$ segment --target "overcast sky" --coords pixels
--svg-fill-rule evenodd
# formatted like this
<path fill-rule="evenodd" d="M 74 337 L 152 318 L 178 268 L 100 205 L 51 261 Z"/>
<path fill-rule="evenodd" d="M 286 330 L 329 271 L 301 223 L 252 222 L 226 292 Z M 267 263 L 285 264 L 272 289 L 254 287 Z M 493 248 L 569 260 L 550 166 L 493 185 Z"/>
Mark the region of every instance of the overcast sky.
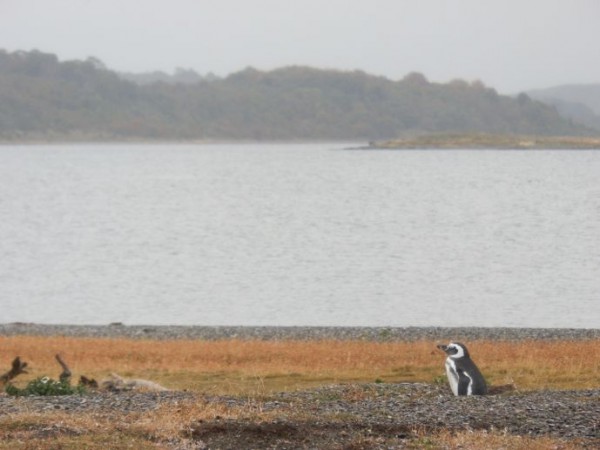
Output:
<path fill-rule="evenodd" d="M 431 81 L 446 82 L 456 78 L 479 80 L 503 93 L 509 94 L 524 90 L 570 83 L 600 83 L 600 0 L 231 0 L 0 0 L 0 48 L 10 51 L 35 49 L 55 54 L 62 60 L 97 57 L 113 70 L 136 72 L 159 70 L 171 72 L 178 67 L 224 76 L 251 66 L 264 71 L 292 64 L 348 70 L 359 69 L 396 80 L 413 71 L 421 72 Z"/>

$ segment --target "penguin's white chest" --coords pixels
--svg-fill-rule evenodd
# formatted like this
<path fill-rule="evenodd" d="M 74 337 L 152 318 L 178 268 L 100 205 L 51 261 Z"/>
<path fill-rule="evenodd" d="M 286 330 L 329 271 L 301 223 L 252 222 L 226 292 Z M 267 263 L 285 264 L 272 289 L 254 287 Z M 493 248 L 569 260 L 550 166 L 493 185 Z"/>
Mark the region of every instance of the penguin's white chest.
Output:
<path fill-rule="evenodd" d="M 459 375 L 456 368 L 455 362 L 451 358 L 447 358 L 445 364 L 446 372 L 449 383 L 452 391 L 455 396 L 459 395 L 458 391 L 459 383 Z"/>

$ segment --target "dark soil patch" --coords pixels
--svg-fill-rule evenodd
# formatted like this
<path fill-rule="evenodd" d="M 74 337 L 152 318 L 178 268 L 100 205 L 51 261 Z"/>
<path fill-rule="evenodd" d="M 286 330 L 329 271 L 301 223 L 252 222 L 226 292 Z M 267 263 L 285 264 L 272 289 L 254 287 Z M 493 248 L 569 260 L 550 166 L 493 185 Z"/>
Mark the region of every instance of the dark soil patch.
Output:
<path fill-rule="evenodd" d="M 270 422 L 228 421 L 200 422 L 192 426 L 188 437 L 201 442 L 208 448 L 276 448 L 280 449 L 291 448 L 326 448 L 355 449 L 372 448 L 376 446 L 398 446 L 415 437 L 415 430 L 402 425 L 395 424 L 379 425 L 370 425 L 354 422 L 323 422 L 319 421 L 303 422 L 276 421 Z"/>

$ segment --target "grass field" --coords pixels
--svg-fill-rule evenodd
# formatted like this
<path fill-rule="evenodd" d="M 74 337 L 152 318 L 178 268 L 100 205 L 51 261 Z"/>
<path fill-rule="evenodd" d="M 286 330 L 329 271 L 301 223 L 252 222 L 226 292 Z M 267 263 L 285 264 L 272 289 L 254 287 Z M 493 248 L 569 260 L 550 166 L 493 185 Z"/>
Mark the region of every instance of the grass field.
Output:
<path fill-rule="evenodd" d="M 150 379 L 171 388 L 219 394 L 252 394 L 295 389 L 322 384 L 350 382 L 433 382 L 444 376 L 444 354 L 435 347 L 436 343 L 424 341 L 408 343 L 400 342 L 381 343 L 356 341 L 242 341 L 234 340 L 212 341 L 158 341 L 19 336 L 15 337 L 0 337 L 0 370 L 8 369 L 13 358 L 19 356 L 30 364 L 30 373 L 15 380 L 17 385 L 39 376 L 59 377 L 60 369 L 53 356 L 59 352 L 70 366 L 75 378 L 83 375 L 100 379 L 114 372 L 124 376 Z M 513 384 L 519 389 L 579 389 L 599 386 L 600 346 L 598 341 L 561 341 L 489 342 L 469 342 L 469 351 L 491 385 Z"/>
<path fill-rule="evenodd" d="M 61 370 L 53 356 L 59 352 L 70 366 L 75 380 L 81 375 L 100 379 L 112 372 L 129 377 L 150 379 L 172 389 L 186 389 L 200 393 L 236 395 L 254 399 L 264 398 L 273 392 L 306 388 L 324 384 L 354 382 L 444 382 L 444 354 L 435 347 L 436 341 L 382 343 L 355 341 L 158 341 L 17 336 L 0 338 L 0 372 L 8 371 L 12 359 L 17 355 L 30 364 L 30 373 L 16 378 L 15 385 L 24 386 L 28 380 L 45 375 L 57 379 Z M 271 413 L 239 406 L 228 407 L 200 401 L 189 404 L 163 407 L 157 411 L 114 417 L 53 411 L 42 413 L 0 415 L 0 449 L 157 448 L 189 448 L 181 437 L 190 424 L 219 417 L 246 420 L 268 420 Z M 580 341 L 470 342 L 468 349 L 491 385 L 514 384 L 518 390 L 598 388 L 600 382 L 600 341 Z M 578 444 L 545 437 L 510 436 L 499 430 L 495 432 L 478 431 L 427 433 L 416 433 L 408 448 L 436 448 L 576 449 Z M 372 442 L 357 442 L 352 448 L 371 448 Z M 298 412 L 297 420 L 303 420 L 307 413 Z M 178 446 L 168 446 L 177 440 Z"/>

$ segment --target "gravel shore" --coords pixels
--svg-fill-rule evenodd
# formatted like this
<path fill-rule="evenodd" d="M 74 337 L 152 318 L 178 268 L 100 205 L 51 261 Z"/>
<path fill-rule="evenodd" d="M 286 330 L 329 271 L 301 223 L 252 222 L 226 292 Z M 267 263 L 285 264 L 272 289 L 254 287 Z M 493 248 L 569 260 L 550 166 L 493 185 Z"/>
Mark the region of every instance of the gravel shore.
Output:
<path fill-rule="evenodd" d="M 211 396 L 186 392 L 148 392 L 94 393 L 82 396 L 17 398 L 0 395 L 0 417 L 21 413 L 51 413 L 57 411 L 75 415 L 84 413 L 106 415 L 124 420 L 127 414 L 148 412 L 167 404 L 180 406 L 187 402 L 202 404 L 221 404 L 227 408 L 268 413 L 270 418 L 216 418 L 212 420 L 197 420 L 182 424 L 182 432 L 160 448 L 195 449 L 263 448 L 280 449 L 346 448 L 392 449 L 403 448 L 420 433 L 433 433 L 443 430 L 455 431 L 488 430 L 523 436 L 546 436 L 578 443 L 579 448 L 600 448 L 600 390 L 516 392 L 478 397 L 454 397 L 446 385 L 415 383 L 393 384 L 356 384 L 334 385 L 299 391 L 278 393 L 258 398 L 223 396 Z M 69 433 L 70 429 L 64 425 L 55 431 L 56 435 Z M 32 424 L 30 432 L 48 433 L 47 426 L 37 431 Z M 361 441 L 362 446 L 351 446 Z"/>
<path fill-rule="evenodd" d="M 468 341 L 479 340 L 517 341 L 524 340 L 581 340 L 600 339 L 600 329 L 546 328 L 494 328 L 472 327 L 452 328 L 444 327 L 285 327 L 267 326 L 263 327 L 253 326 L 183 326 L 125 325 L 120 323 L 105 325 L 52 325 L 27 323 L 0 324 L 0 336 L 10 336 L 21 335 L 146 339 L 166 340 L 181 339 L 216 340 L 222 339 L 297 340 L 360 340 L 377 341 L 460 340 Z"/>

